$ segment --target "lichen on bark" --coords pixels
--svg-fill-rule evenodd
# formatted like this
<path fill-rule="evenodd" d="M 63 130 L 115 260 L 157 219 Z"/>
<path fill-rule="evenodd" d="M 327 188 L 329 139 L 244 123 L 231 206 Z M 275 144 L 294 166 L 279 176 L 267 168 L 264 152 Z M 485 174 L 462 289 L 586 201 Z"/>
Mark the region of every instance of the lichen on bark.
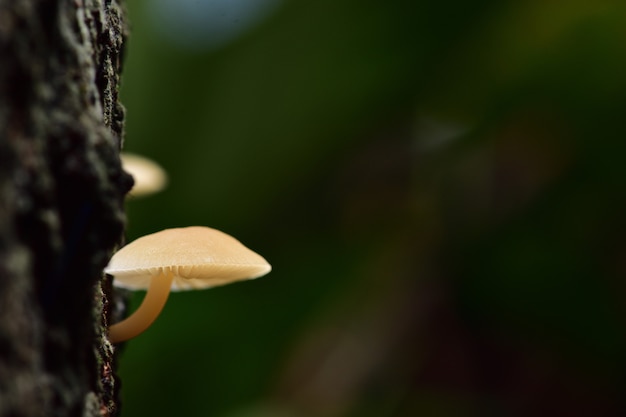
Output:
<path fill-rule="evenodd" d="M 114 375 L 114 352 L 104 337 L 107 293 L 101 284 L 102 270 L 123 234 L 124 222 L 123 198 L 133 182 L 122 169 L 119 158 L 125 112 L 117 99 L 126 30 L 123 9 L 117 0 L 0 0 L 0 416 L 114 416 L 118 411 Z"/>

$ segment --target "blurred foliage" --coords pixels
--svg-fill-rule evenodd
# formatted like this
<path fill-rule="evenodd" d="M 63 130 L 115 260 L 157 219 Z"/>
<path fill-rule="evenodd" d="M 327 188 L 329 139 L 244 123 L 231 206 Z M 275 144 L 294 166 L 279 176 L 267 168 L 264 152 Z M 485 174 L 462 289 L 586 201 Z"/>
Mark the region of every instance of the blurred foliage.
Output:
<path fill-rule="evenodd" d="M 275 269 L 263 279 L 205 291 L 174 294 L 159 319 L 147 332 L 125 345 L 120 364 L 124 416 L 157 415 L 241 417 L 582 416 L 609 416 L 626 414 L 625 297 L 626 122 L 626 6 L 620 0 L 562 1 L 287 1 L 267 20 L 230 44 L 210 52 L 183 49 L 167 41 L 148 18 L 151 1 L 129 1 L 132 29 L 123 81 L 123 97 L 128 113 L 125 149 L 157 159 L 170 174 L 170 188 L 156 196 L 128 201 L 128 240 L 168 227 L 202 224 L 225 230 L 267 258 Z"/>

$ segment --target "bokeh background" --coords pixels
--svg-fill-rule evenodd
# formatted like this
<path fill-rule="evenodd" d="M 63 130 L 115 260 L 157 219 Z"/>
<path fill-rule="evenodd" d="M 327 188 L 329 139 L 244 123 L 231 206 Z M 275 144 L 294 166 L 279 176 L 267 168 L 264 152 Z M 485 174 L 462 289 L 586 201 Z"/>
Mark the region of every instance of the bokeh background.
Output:
<path fill-rule="evenodd" d="M 124 346 L 120 362 L 123 416 L 298 417 L 527 416 L 617 416 L 626 414 L 626 215 L 626 4 L 620 0 L 519 1 L 227 0 L 128 0 L 132 30 L 125 63 L 122 96 L 128 112 L 125 149 L 157 160 L 169 173 L 169 188 L 157 195 L 128 201 L 128 240 L 168 227 L 205 224 L 228 232 L 271 261 L 274 271 L 260 279 L 205 291 L 172 294 L 163 314 L 148 331 Z M 131 296 L 135 307 L 143 294 Z"/>

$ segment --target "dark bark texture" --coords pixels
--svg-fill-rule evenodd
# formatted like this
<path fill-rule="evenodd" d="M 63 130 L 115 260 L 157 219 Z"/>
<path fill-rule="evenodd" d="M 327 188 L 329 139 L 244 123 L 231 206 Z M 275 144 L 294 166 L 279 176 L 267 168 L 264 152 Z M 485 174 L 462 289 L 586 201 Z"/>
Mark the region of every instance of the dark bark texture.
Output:
<path fill-rule="evenodd" d="M 105 337 L 108 291 L 102 280 L 102 270 L 123 234 L 124 222 L 123 199 L 133 180 L 121 169 L 119 157 L 125 113 L 117 98 L 125 31 L 124 12 L 117 0 L 0 0 L 0 416 L 111 416 L 117 414 L 116 386 L 113 375 L 114 351 Z"/>

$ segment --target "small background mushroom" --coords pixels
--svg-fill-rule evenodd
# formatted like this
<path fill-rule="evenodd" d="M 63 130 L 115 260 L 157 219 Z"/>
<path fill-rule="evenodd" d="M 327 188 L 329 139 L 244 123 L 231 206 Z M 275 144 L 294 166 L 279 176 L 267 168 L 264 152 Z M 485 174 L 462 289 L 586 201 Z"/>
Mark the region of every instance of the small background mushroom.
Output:
<path fill-rule="evenodd" d="M 185 224 L 211 224 L 234 235 L 272 261 L 271 278 L 172 297 L 158 322 L 162 331 L 147 333 L 129 343 L 120 359 L 124 417 L 155 415 L 231 417 L 269 416 L 350 417 L 509 415 L 625 415 L 626 381 L 624 214 L 626 73 L 624 1 L 404 1 L 329 0 L 284 2 L 231 43 L 211 51 L 178 47 L 163 32 L 156 0 L 127 1 L 133 29 L 124 66 L 123 101 L 128 110 L 125 149 L 154 157 L 166 167 L 177 184 L 147 199 L 129 201 L 128 241 L 155 230 Z M 212 1 L 177 1 L 174 14 L 200 20 Z M 180 320 L 195 314 L 193 324 Z"/>
<path fill-rule="evenodd" d="M 154 161 L 150 159 L 140 155 L 130 153 L 122 152 L 120 156 L 121 157 L 123 169 L 132 176 L 134 180 L 134 184 L 128 195 L 131 197 L 137 197 L 150 195 L 163 190 L 167 184 L 168 180 L 167 175 L 164 169 Z"/>

